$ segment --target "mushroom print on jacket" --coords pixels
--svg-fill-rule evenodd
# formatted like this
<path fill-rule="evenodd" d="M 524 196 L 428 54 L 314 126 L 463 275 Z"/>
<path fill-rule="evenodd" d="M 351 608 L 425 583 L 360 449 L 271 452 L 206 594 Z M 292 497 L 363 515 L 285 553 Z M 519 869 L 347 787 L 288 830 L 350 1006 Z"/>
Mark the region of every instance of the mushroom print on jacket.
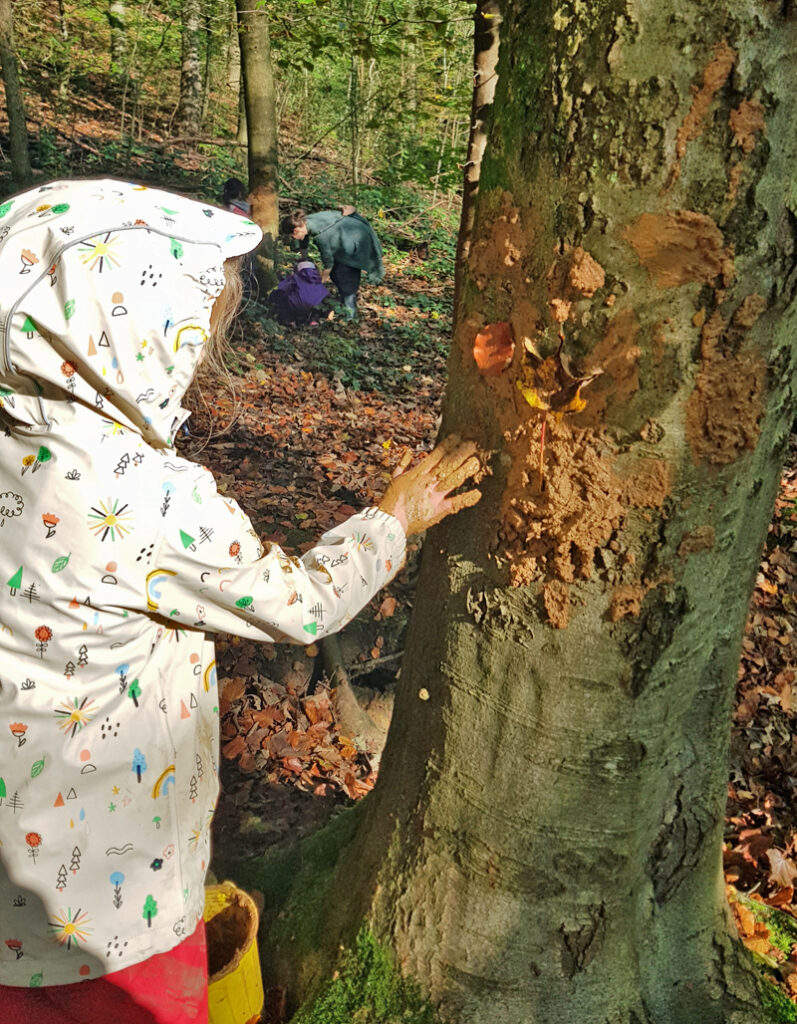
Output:
<path fill-rule="evenodd" d="M 173 439 L 186 414 L 180 405 L 208 337 L 211 306 L 224 285 L 223 261 L 251 250 L 260 240 L 260 229 L 242 217 L 162 191 L 109 179 L 48 184 L 0 204 L 0 813 L 0 985 L 67 984 L 115 971 L 172 948 L 193 931 L 202 914 L 204 880 L 209 858 L 209 828 L 218 792 L 218 698 L 213 646 L 204 634 L 223 630 L 253 639 L 305 643 L 341 627 L 395 574 L 404 559 L 405 538 L 397 519 L 370 508 L 328 533 L 300 560 L 261 542 L 235 502 L 217 492 L 211 473 L 174 453 Z"/>

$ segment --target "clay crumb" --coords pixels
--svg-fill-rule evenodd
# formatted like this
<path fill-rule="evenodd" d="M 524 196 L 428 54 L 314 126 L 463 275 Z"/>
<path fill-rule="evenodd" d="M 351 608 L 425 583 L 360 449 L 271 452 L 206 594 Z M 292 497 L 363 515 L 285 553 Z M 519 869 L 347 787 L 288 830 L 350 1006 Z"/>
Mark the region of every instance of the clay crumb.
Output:
<path fill-rule="evenodd" d="M 757 141 L 756 134 L 765 134 L 764 108 L 757 99 L 749 100 L 744 98 L 737 109 L 730 110 L 729 123 L 734 134 L 732 144 L 739 147 L 745 155 L 749 155 L 754 150 Z"/>
<path fill-rule="evenodd" d="M 566 584 L 558 580 L 551 580 L 543 586 L 543 600 L 550 623 L 554 628 L 563 629 L 569 624 L 571 609 L 569 595 L 569 589 Z"/>
<path fill-rule="evenodd" d="M 641 585 L 620 585 L 614 590 L 609 611 L 610 622 L 616 622 L 623 618 L 630 616 L 636 617 L 640 614 L 641 606 L 647 590 Z"/>
<path fill-rule="evenodd" d="M 710 525 L 704 525 L 684 535 L 677 551 L 678 557 L 683 558 L 694 553 L 713 548 L 715 541 L 715 528 Z"/>

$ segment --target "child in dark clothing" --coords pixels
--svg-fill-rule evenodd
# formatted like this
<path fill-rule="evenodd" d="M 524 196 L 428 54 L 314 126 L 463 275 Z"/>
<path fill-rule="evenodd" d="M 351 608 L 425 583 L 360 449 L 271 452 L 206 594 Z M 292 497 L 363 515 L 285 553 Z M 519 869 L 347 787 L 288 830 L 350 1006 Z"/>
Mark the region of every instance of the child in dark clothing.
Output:
<path fill-rule="evenodd" d="M 366 270 L 372 283 L 379 283 L 385 276 L 381 245 L 370 224 L 350 207 L 344 207 L 339 210 L 326 210 L 308 214 L 301 210 L 296 210 L 281 221 L 281 232 L 286 237 L 307 245 L 309 238 L 314 241 L 320 252 L 324 269 L 322 281 L 333 280 L 346 310 L 347 319 L 354 320 L 357 314 L 356 299 L 362 272 Z"/>
<path fill-rule="evenodd" d="M 323 283 L 321 275 L 312 261 L 304 259 L 298 262 L 294 271 L 280 282 L 277 287 L 268 295 L 268 300 L 277 320 L 284 324 L 297 323 L 306 323 L 317 308 L 329 295 L 329 291 Z"/>

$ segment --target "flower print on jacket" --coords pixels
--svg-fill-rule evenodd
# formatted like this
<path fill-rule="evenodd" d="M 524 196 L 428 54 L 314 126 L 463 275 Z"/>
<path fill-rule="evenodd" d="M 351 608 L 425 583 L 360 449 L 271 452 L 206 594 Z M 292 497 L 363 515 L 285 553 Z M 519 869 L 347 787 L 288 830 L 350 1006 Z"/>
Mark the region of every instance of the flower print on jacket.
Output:
<path fill-rule="evenodd" d="M 237 503 L 218 493 L 211 473 L 177 455 L 171 443 L 186 414 L 181 404 L 209 336 L 211 308 L 224 283 L 223 261 L 251 250 L 262 236 L 246 218 L 155 189 L 112 180 L 56 183 L 9 199 L 0 216 L 11 229 L 0 242 L 0 318 L 7 330 L 0 352 L 0 530 L 0 640 L 3 650 L 3 686 L 0 690 L 0 921 L 14 922 L 0 948 L 0 985 L 69 984 L 128 966 L 176 946 L 202 916 L 212 816 L 218 792 L 218 687 L 211 633 L 225 630 L 253 639 L 300 642 L 336 630 L 360 609 L 402 563 L 405 540 L 397 520 L 371 509 L 336 527 L 300 560 L 261 543 Z"/>

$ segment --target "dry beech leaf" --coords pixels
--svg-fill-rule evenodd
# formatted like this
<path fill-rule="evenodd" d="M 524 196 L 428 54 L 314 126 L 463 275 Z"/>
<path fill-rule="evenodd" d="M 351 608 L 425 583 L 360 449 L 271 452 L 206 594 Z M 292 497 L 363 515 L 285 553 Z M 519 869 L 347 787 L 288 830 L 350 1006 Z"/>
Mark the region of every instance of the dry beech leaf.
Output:
<path fill-rule="evenodd" d="M 501 374 L 510 364 L 514 355 L 515 345 L 510 324 L 505 321 L 485 326 L 475 337 L 473 349 L 473 355 L 480 372 L 484 376 L 496 376 Z"/>
<path fill-rule="evenodd" d="M 382 619 L 392 617 L 394 614 L 398 605 L 397 599 L 388 595 L 384 599 L 380 605 L 378 612 Z"/>
<path fill-rule="evenodd" d="M 772 883 L 782 889 L 791 888 L 797 875 L 797 866 L 793 860 L 777 848 L 772 847 L 767 852 L 770 868 L 769 876 Z"/>

